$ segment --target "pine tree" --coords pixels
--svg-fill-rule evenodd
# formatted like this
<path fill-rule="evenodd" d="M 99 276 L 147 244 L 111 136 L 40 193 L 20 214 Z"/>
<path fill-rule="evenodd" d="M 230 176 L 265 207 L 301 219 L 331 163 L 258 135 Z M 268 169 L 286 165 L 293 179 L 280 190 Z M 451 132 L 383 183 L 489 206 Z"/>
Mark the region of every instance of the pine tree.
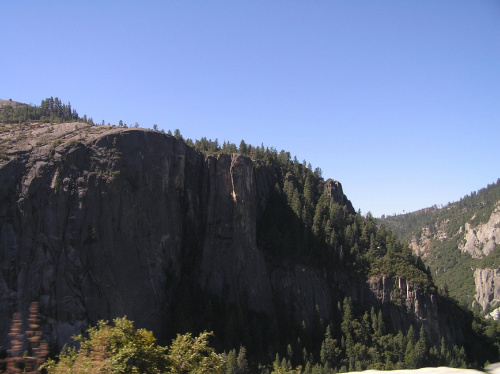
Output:
<path fill-rule="evenodd" d="M 377 322 L 378 328 L 378 335 L 382 336 L 386 334 L 386 327 L 383 318 L 382 312 L 383 311 L 379 310 L 377 318 L 378 324 Z"/>
<path fill-rule="evenodd" d="M 377 315 L 375 311 L 375 309 L 372 305 L 370 312 L 371 319 L 372 325 L 372 331 L 374 332 L 375 336 L 378 336 L 378 320 Z"/>
<path fill-rule="evenodd" d="M 247 155 L 248 153 L 248 149 L 247 145 L 244 140 L 241 140 L 238 150 L 239 153 L 243 155 Z"/>
<path fill-rule="evenodd" d="M 406 345 L 407 342 L 405 337 L 401 330 L 400 329 L 394 339 L 394 349 L 397 355 L 396 368 L 403 368 L 404 364 Z"/>
<path fill-rule="evenodd" d="M 237 373 L 240 374 L 246 374 L 250 371 L 249 370 L 248 364 L 246 356 L 246 350 L 244 346 L 241 346 L 238 353 L 236 360 Z"/>
<path fill-rule="evenodd" d="M 320 360 L 322 364 L 327 366 L 331 368 L 335 367 L 335 363 L 340 354 L 340 349 L 338 348 L 337 341 L 332 338 L 331 329 L 331 325 L 328 325 L 326 330 L 325 337 L 322 343 L 320 353 Z"/>
<path fill-rule="evenodd" d="M 407 334 L 407 343 L 405 353 L 404 362 L 405 368 L 410 369 L 416 369 L 418 366 L 418 362 L 416 353 L 414 348 L 416 343 L 415 334 L 413 326 L 411 324 Z"/>
<path fill-rule="evenodd" d="M 354 318 L 353 311 L 352 299 L 350 298 L 345 298 L 343 304 L 343 318 L 341 324 L 341 329 L 342 333 L 346 336 L 351 334 L 352 326 Z"/>
<path fill-rule="evenodd" d="M 415 357 L 415 363 L 417 368 L 423 367 L 425 365 L 427 356 L 427 345 L 425 333 L 423 326 L 420 329 L 419 335 L 419 339 L 415 345 L 414 351 Z"/>
<path fill-rule="evenodd" d="M 230 350 L 226 357 L 225 368 L 225 374 L 238 374 L 238 370 L 236 360 L 236 353 L 235 349 L 231 350 Z"/>

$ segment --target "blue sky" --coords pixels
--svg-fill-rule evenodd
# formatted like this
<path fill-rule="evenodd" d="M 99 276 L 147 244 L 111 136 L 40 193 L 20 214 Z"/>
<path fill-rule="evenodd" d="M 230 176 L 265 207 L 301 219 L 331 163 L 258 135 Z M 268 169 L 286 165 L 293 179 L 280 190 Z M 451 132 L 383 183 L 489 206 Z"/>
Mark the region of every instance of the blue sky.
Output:
<path fill-rule="evenodd" d="M 500 140 L 500 1 L 464 1 L 205 1 L 46 1 L 2 0 L 0 4 L 0 98 L 38 104 L 46 97 L 56 96 L 97 121 L 135 123 L 151 128 L 155 124 L 166 130 L 179 129 L 185 138 L 198 139 L 204 137 L 237 143 L 242 139 L 249 143 L 284 149 L 322 169 L 324 177 L 338 179 L 357 210 L 377 216 L 412 211 L 435 204 L 447 204 L 500 178 L 499 146 Z"/>

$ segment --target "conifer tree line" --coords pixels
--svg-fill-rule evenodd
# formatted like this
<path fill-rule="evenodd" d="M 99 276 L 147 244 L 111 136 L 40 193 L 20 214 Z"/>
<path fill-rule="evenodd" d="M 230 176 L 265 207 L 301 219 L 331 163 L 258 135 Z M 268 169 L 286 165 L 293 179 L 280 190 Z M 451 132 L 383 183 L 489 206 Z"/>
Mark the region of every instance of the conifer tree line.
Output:
<path fill-rule="evenodd" d="M 28 105 L 19 105 L 15 107 L 8 105 L 2 107 L 0 111 L 0 122 L 7 123 L 22 123 L 36 120 L 50 122 L 55 122 L 76 121 L 80 119 L 76 110 L 72 108 L 70 103 L 66 104 L 56 97 L 52 97 L 42 100 L 40 106 Z"/>

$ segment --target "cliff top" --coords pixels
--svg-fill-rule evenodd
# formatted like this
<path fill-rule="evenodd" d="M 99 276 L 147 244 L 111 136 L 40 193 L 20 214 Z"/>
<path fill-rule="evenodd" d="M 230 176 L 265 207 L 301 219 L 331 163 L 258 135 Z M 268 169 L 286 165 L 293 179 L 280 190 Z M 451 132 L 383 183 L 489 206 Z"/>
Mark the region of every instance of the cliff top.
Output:
<path fill-rule="evenodd" d="M 61 123 L 56 124 L 37 122 L 17 124 L 0 124 L 0 165 L 21 153 L 31 152 L 37 149 L 42 149 L 49 150 L 61 145 L 63 146 L 77 142 L 88 144 L 105 135 L 134 131 L 152 131 L 152 130 L 110 126 L 98 126 L 80 122 Z"/>

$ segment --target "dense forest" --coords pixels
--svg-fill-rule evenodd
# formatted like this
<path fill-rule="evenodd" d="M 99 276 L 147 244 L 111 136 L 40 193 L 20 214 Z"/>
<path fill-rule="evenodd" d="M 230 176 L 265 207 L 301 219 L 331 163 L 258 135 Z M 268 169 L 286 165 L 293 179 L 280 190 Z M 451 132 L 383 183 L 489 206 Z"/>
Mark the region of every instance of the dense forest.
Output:
<path fill-rule="evenodd" d="M 500 324 L 463 311 L 470 324 L 471 335 L 466 346 L 457 346 L 444 340 L 437 344 L 432 343 L 421 327 L 413 324 L 405 331 L 394 331 L 380 310 L 357 303 L 348 297 L 338 302 L 327 321 L 318 316 L 312 323 L 297 323 L 297 313 L 293 308 L 280 310 L 274 318 L 250 310 L 241 305 L 230 304 L 202 290 L 193 279 L 183 278 L 175 296 L 177 302 L 166 310 L 166 324 L 172 339 L 181 334 L 197 335 L 211 330 L 210 344 L 217 351 L 222 353 L 223 363 L 219 370 L 228 374 L 257 372 L 268 373 L 331 373 L 370 369 L 418 368 L 428 366 L 481 367 L 487 362 L 498 361 Z M 447 299 L 446 291 L 439 293 L 430 270 L 419 257 L 414 255 L 405 238 L 409 238 L 408 225 L 391 225 L 392 230 L 388 228 L 390 217 L 385 218 L 380 226 L 374 217 L 357 213 L 343 194 L 335 195 L 335 181 L 323 178 L 321 170 L 291 156 L 289 152 L 249 144 L 242 140 L 238 145 L 228 142 L 222 143 L 202 138 L 198 140 L 184 139 L 178 129 L 168 133 L 204 154 L 239 153 L 253 159 L 254 168 L 267 168 L 272 170 L 276 183 L 263 213 L 257 223 L 257 243 L 276 267 L 302 264 L 321 269 L 327 278 L 334 282 L 333 274 L 337 272 L 349 272 L 364 280 L 374 276 L 400 277 L 438 298 Z M 3 107 L 0 113 L 0 122 L 16 123 L 36 120 L 54 122 L 79 120 L 78 112 L 59 100 L 50 98 L 42 101 L 40 107 L 31 106 Z M 410 218 L 416 220 L 415 226 L 432 221 L 433 209 Z M 458 215 L 450 218 L 450 226 L 458 228 L 464 218 Z M 461 210 L 477 203 L 473 196 L 461 202 Z M 77 357 L 77 351 L 62 353 L 61 362 Z M 114 321 L 131 334 L 136 334 L 124 321 Z M 125 361 L 123 372 L 134 372 L 128 367 L 138 360 Z M 92 333 L 106 329 L 102 323 L 88 334 L 92 340 Z M 192 372 L 169 369 L 167 362 L 164 370 L 168 372 Z M 394 298 L 394 303 L 403 309 L 402 300 Z M 56 372 L 56 364 L 52 362 L 47 368 Z M 89 352 L 98 347 L 81 345 Z M 112 357 L 110 352 L 101 352 L 102 357 Z M 451 306 L 455 301 L 448 299 Z"/>
<path fill-rule="evenodd" d="M 480 224 L 488 221 L 497 203 L 500 199 L 500 179 L 477 192 L 472 192 L 457 201 L 440 208 L 436 206 L 403 215 L 384 216 L 380 219 L 380 223 L 390 228 L 398 237 L 402 241 L 407 243 L 411 241 L 420 242 L 424 239 L 429 241 L 430 251 L 423 256 L 424 263 L 429 268 L 437 285 L 461 303 L 465 308 L 471 308 L 474 299 L 475 289 L 473 274 L 475 268 L 497 268 L 500 264 L 500 246 L 498 245 L 492 253 L 480 259 L 475 259 L 468 253 L 461 252 L 459 248 L 464 238 L 463 231 L 466 224 L 476 227 Z"/>

